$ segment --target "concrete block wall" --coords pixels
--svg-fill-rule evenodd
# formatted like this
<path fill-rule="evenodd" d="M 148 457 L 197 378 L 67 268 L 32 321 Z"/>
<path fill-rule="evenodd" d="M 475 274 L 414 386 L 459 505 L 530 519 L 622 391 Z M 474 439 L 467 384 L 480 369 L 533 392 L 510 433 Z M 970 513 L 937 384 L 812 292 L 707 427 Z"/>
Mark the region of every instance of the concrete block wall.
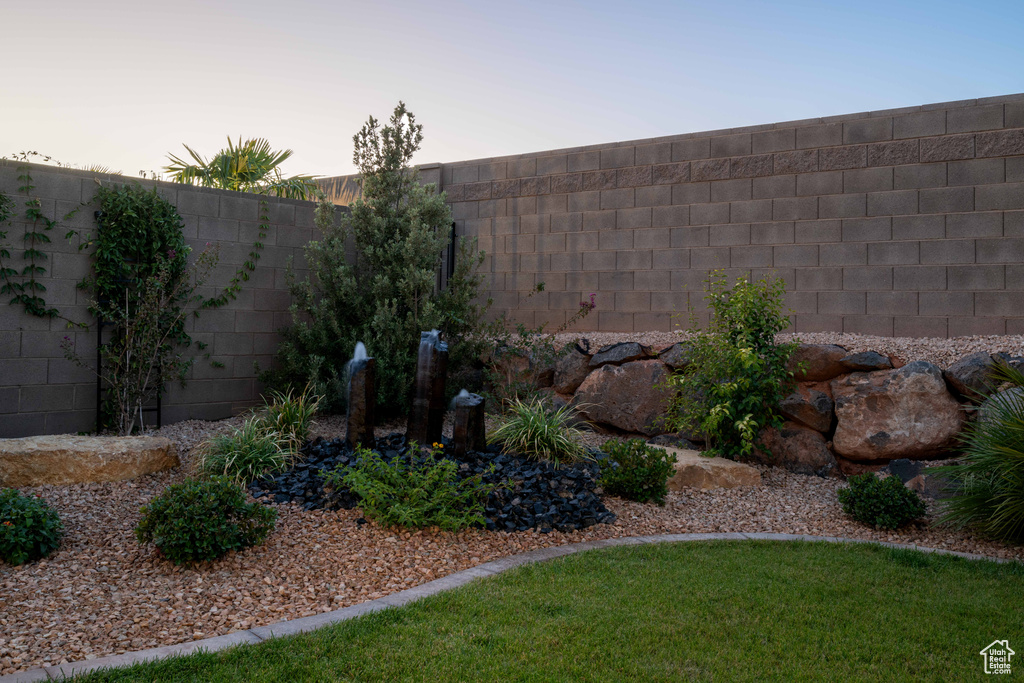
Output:
<path fill-rule="evenodd" d="M 186 388 L 172 384 L 164 400 L 163 417 L 165 424 L 191 418 L 217 419 L 229 416 L 258 401 L 259 390 L 254 363 L 268 368 L 279 341 L 277 329 L 290 323 L 290 297 L 285 282 L 286 265 L 292 258 L 301 277 L 304 267 L 303 247 L 314 237 L 313 203 L 268 197 L 269 229 L 258 265 L 234 301 L 221 308 L 203 311 L 198 318 L 189 317 L 188 329 L 194 341 L 208 344 L 209 360 L 200 356 L 190 372 Z M 91 364 L 95 361 L 95 325 L 87 331 L 68 330 L 65 321 L 35 318 L 4 300 L 0 302 L 0 437 L 93 430 L 95 425 L 95 375 L 65 359 L 59 344 L 65 335 L 73 338 L 79 354 Z M 39 165 L 28 165 L 34 187 L 30 195 L 39 199 L 44 216 L 60 219 L 74 208 L 79 211 L 52 231 L 46 275 L 40 280 L 46 287 L 45 300 L 73 321 L 94 323 L 88 312 L 89 296 L 75 286 L 91 269 L 90 258 L 63 237 L 70 227 L 87 232 L 95 230 L 93 197 L 98 183 L 122 183 L 125 178 Z M 183 219 L 186 240 L 197 253 L 208 243 L 220 244 L 220 263 L 209 279 L 206 295 L 217 295 L 247 258 L 259 231 L 260 199 L 254 195 L 140 180 L 145 188 L 156 186 L 160 194 L 176 206 Z M 26 196 L 18 191 L 19 163 L 0 160 L 0 191 L 15 199 L 19 211 L 13 223 L 6 227 L 14 259 L 20 259 L 20 241 L 25 228 L 23 208 Z M 213 368 L 213 360 L 225 366 Z"/>
<path fill-rule="evenodd" d="M 793 328 L 798 332 L 826 331 L 921 337 L 1024 333 L 1024 95 L 1012 95 L 446 164 L 441 175 L 461 235 L 476 236 L 487 255 L 484 267 L 496 310 L 514 310 L 514 317 L 531 325 L 559 326 L 593 292 L 599 306 L 580 328 L 607 331 L 670 330 L 687 324 L 689 307 L 706 320 L 702 284 L 712 269 L 756 276 L 771 272 L 785 280 Z M 540 280 L 547 290 L 517 308 L 517 302 Z"/>

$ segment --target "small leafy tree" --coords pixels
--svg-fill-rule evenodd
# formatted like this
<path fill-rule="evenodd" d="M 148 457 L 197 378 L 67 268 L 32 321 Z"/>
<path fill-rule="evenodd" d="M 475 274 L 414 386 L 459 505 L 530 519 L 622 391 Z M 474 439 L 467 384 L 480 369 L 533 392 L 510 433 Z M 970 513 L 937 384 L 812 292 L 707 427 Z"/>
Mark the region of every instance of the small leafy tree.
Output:
<path fill-rule="evenodd" d="M 751 453 L 762 430 L 770 426 L 782 426 L 777 403 L 789 393 L 793 379 L 786 363 L 798 343 L 776 344 L 775 335 L 787 327 L 788 319 L 782 312 L 782 301 L 785 291 L 783 281 L 767 277 L 753 282 L 740 277 L 730 291 L 725 274 L 717 271 L 707 279 L 706 296 L 711 315 L 708 328 L 701 330 L 694 320 L 695 332 L 690 342 L 691 363 L 682 371 L 671 376 L 669 384 L 677 392 L 671 404 L 667 420 L 672 428 L 699 433 L 707 438 L 710 453 L 733 458 Z"/>
<path fill-rule="evenodd" d="M 198 185 L 242 192 L 266 194 L 298 199 L 307 199 L 318 195 L 319 189 L 314 176 L 305 175 L 283 176 L 279 166 L 294 154 L 292 150 L 274 151 L 265 138 L 240 139 L 235 144 L 228 136 L 228 145 L 208 161 L 187 145 L 183 145 L 191 157 L 191 162 L 169 154 L 170 163 L 165 168 L 173 182 Z"/>
<path fill-rule="evenodd" d="M 294 326 L 286 330 L 279 351 L 279 369 L 266 378 L 280 387 L 301 387 L 311 380 L 317 393 L 325 397 L 325 409 L 341 408 L 340 378 L 357 342 L 363 340 L 370 354 L 383 360 L 377 366 L 378 407 L 393 413 L 405 412 L 415 369 L 417 346 L 421 330 L 439 329 L 449 344 L 449 367 L 456 371 L 479 356 L 479 342 L 474 339 L 483 311 L 476 301 L 482 278 L 475 273 L 482 259 L 473 241 L 461 239 L 454 272 L 443 291 L 437 288 L 437 275 L 448 240 L 451 215 L 444 196 L 432 185 L 421 185 L 410 160 L 422 141 L 422 127 L 401 102 L 385 126 L 372 117 L 354 137 L 354 161 L 361 174 L 362 195 L 338 221 L 335 205 L 321 200 L 314 217 L 323 239 L 308 244 L 305 253 L 311 276 L 292 285 Z M 355 246 L 354 263 L 350 258 L 349 243 Z"/>

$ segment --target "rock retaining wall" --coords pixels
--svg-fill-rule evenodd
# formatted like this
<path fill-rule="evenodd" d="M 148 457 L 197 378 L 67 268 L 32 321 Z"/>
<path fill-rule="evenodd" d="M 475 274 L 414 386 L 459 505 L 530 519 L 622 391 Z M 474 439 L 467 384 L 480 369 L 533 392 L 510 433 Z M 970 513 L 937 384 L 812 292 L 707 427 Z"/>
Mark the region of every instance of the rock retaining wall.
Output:
<path fill-rule="evenodd" d="M 995 362 L 1024 363 L 1024 359 L 1002 354 L 973 353 L 944 369 L 924 360 L 911 361 L 875 352 L 851 353 L 842 346 L 801 344 L 790 359 L 790 367 L 798 381 L 794 391 L 781 402 L 780 411 L 786 420 L 781 429 L 768 429 L 762 436 L 767 450 L 756 453 L 756 459 L 800 473 L 827 476 L 877 470 L 898 459 L 915 460 L 941 459 L 956 454 L 961 430 L 976 412 L 975 407 L 989 387 L 987 377 Z M 687 349 L 685 341 L 659 349 L 632 342 L 609 345 L 592 351 L 584 338 L 557 361 L 549 390 L 560 401 L 577 403 L 590 421 L 622 431 L 643 434 L 668 443 L 694 437 L 690 435 L 668 435 L 662 420 L 672 396 L 661 384 L 670 373 L 687 365 Z"/>

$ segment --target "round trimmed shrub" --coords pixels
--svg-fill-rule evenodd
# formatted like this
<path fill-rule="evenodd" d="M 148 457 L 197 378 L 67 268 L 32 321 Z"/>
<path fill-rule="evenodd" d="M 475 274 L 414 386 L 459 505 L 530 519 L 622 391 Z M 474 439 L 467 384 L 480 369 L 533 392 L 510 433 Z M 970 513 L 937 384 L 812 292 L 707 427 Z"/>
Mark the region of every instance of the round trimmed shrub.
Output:
<path fill-rule="evenodd" d="M 230 551 L 242 549 L 262 543 L 275 527 L 277 511 L 259 504 L 247 502 L 245 491 L 228 477 L 215 475 L 207 480 L 188 480 L 168 487 L 163 493 L 141 508 L 141 519 L 135 531 L 139 543 L 153 543 L 170 560 L 178 565 L 218 559 Z"/>
<path fill-rule="evenodd" d="M 895 529 L 923 516 L 927 508 L 916 491 L 906 488 L 899 477 L 891 476 L 881 479 L 870 473 L 852 476 L 848 479 L 849 487 L 838 490 L 838 497 L 844 511 L 860 522 L 883 529 Z"/>
<path fill-rule="evenodd" d="M 602 466 L 600 483 L 606 493 L 639 502 L 652 501 L 663 506 L 667 491 L 667 481 L 674 471 L 673 465 L 677 461 L 676 456 L 663 449 L 651 446 L 639 438 L 626 441 L 610 440 L 603 445 L 603 449 L 609 456 Z"/>
<path fill-rule="evenodd" d="M 12 565 L 19 565 L 46 557 L 59 547 L 63 532 L 63 526 L 56 511 L 51 508 L 40 496 L 23 495 L 13 489 L 0 489 L 0 559 Z"/>

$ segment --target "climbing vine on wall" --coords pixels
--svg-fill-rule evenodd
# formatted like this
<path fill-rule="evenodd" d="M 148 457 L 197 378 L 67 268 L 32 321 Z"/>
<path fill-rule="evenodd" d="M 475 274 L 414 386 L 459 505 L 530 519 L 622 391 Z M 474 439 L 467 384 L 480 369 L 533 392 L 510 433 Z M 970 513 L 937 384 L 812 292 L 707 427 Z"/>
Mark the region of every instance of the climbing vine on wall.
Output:
<path fill-rule="evenodd" d="M 201 308 L 214 308 L 226 305 L 231 300 L 235 300 L 242 287 L 242 283 L 250 280 L 250 273 L 254 272 L 262 251 L 264 247 L 269 228 L 269 207 L 266 199 L 262 197 L 259 201 L 260 211 L 260 218 L 258 226 L 258 235 L 251 250 L 248 254 L 248 258 L 236 272 L 220 295 L 204 300 Z"/>
<path fill-rule="evenodd" d="M 63 317 L 58 309 L 48 304 L 44 297 L 47 288 L 39 279 L 47 273 L 46 264 L 49 260 L 45 245 L 50 244 L 53 229 L 59 225 L 59 221 L 44 214 L 41 201 L 31 194 L 34 186 L 30 168 L 27 164 L 28 159 L 34 152 L 22 153 L 16 157 L 26 163 L 17 167 L 18 192 L 23 195 L 23 212 L 24 230 L 22 242 L 20 264 L 10 249 L 20 250 L 7 242 L 12 220 L 18 215 L 17 202 L 12 198 L 0 192 L 0 228 L 0 259 L 0 295 L 11 296 L 10 305 L 21 305 L 27 314 L 39 317 L 65 319 L 70 327 L 82 325 Z M 64 216 L 63 220 L 69 220 L 82 207 L 77 207 Z"/>

